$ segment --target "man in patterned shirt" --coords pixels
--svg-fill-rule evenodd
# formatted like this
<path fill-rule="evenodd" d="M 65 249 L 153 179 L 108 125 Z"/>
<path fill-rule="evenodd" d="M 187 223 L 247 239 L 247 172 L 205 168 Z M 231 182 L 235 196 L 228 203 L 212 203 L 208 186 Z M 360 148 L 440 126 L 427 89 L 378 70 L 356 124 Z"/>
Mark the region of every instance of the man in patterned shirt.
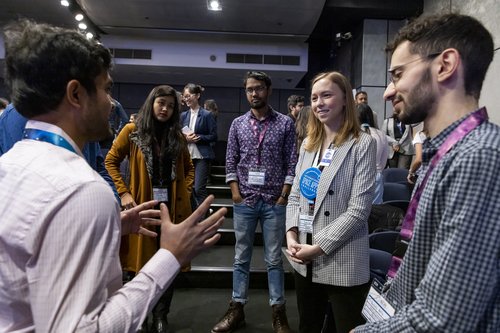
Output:
<path fill-rule="evenodd" d="M 392 79 L 383 96 L 391 102 L 400 120 L 406 123 L 424 122 L 430 137 L 424 144 L 422 171 L 405 220 L 414 215 L 412 238 L 402 262 L 385 296 L 396 310 L 393 317 L 354 328 L 355 332 L 500 332 L 500 268 L 499 264 L 500 242 L 500 176 L 500 128 L 488 121 L 485 107 L 479 108 L 478 102 L 483 81 L 493 56 L 493 43 L 491 35 L 476 19 L 456 13 L 420 18 L 403 28 L 387 48 L 392 52 L 391 70 Z"/>
<path fill-rule="evenodd" d="M 268 105 L 268 99 L 271 93 L 271 80 L 267 73 L 252 71 L 246 74 L 244 85 L 247 99 L 251 107 L 250 111 L 234 120 L 229 131 L 226 159 L 226 182 L 230 185 L 234 204 L 234 226 L 236 239 L 232 299 L 228 310 L 219 323 L 214 326 L 211 332 L 230 332 L 244 324 L 244 316 L 243 307 L 247 302 L 250 266 L 255 232 L 258 221 L 260 221 L 263 233 L 270 299 L 273 317 L 273 327 L 276 332 L 290 332 L 285 311 L 284 284 L 284 275 L 281 252 L 281 248 L 285 233 L 285 223 L 287 198 L 293 182 L 295 166 L 297 161 L 294 124 L 291 118 L 277 112 Z"/>

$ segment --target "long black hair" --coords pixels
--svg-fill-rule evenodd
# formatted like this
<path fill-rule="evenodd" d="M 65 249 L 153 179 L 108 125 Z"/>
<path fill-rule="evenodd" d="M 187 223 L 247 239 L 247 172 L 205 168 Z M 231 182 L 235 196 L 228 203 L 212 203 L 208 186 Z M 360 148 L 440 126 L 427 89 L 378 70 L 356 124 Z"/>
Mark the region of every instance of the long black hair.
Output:
<path fill-rule="evenodd" d="M 362 127 L 365 132 L 370 133 L 369 127 L 375 127 L 375 123 L 372 109 L 369 105 L 362 103 L 356 105 L 356 109 L 358 114 L 359 121 Z"/>
<path fill-rule="evenodd" d="M 173 160 L 188 146 L 180 128 L 180 106 L 176 90 L 167 85 L 161 85 L 153 88 L 146 99 L 138 114 L 136 122 L 137 130 L 139 138 L 147 145 L 151 145 L 156 138 L 160 146 L 160 155 L 168 154 Z M 153 104 L 157 97 L 173 96 L 174 100 L 174 107 L 173 114 L 167 122 L 163 123 L 158 121 L 154 116 Z"/>

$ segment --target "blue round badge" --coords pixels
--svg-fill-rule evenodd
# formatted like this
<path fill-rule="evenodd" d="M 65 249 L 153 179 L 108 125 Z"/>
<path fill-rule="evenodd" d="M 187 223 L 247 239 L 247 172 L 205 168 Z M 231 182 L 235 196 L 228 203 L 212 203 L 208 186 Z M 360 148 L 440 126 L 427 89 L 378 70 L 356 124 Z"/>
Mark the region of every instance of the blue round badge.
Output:
<path fill-rule="evenodd" d="M 319 183 L 321 172 L 318 168 L 312 167 L 306 169 L 302 175 L 300 179 L 300 192 L 306 199 L 311 200 L 315 199 L 317 194 L 317 188 Z"/>

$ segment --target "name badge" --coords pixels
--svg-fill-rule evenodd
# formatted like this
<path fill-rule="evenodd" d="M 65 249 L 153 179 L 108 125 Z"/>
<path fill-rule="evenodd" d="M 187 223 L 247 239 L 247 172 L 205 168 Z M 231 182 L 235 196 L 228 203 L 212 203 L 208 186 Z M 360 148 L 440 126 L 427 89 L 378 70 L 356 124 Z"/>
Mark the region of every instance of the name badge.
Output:
<path fill-rule="evenodd" d="M 266 175 L 265 169 L 254 168 L 249 170 L 248 179 L 248 183 L 252 185 L 264 185 L 265 183 L 265 173 Z"/>
<path fill-rule="evenodd" d="M 374 279 L 369 291 L 368 295 L 362 310 L 362 316 L 366 319 L 368 323 L 371 323 L 387 319 L 393 316 L 395 312 L 394 307 L 386 300 L 382 294 L 383 284 L 378 281 L 379 280 Z"/>
<path fill-rule="evenodd" d="M 326 149 L 321 160 L 319 164 L 319 166 L 324 166 L 326 167 L 330 165 L 333 159 L 334 151 L 334 149 L 329 149 Z"/>
<path fill-rule="evenodd" d="M 166 188 L 160 188 L 154 187 L 153 190 L 153 199 L 158 201 L 161 202 L 168 202 L 168 189 Z"/>
<path fill-rule="evenodd" d="M 306 199 L 311 200 L 315 200 L 317 193 L 317 186 L 318 188 L 321 172 L 318 168 L 310 167 L 304 171 L 300 179 L 300 192 Z"/>
<path fill-rule="evenodd" d="M 299 226 L 298 224 L 299 231 L 303 232 L 310 233 L 312 234 L 313 230 L 312 225 L 313 227 L 313 216 L 311 215 L 300 214 L 299 219 Z"/>

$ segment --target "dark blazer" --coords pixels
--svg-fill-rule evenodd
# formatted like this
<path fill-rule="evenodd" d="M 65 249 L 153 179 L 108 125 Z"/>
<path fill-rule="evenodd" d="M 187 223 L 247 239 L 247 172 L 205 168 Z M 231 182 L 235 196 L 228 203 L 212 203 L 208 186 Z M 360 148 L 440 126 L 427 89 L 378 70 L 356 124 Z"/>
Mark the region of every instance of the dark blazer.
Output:
<path fill-rule="evenodd" d="M 200 137 L 200 140 L 196 143 L 197 147 L 201 154 L 204 159 L 215 159 L 215 154 L 211 144 L 217 142 L 217 124 L 213 114 L 205 109 L 200 107 L 198 113 L 194 133 Z M 180 119 L 181 127 L 188 126 L 189 128 L 190 116 L 190 110 L 182 112 Z"/>

